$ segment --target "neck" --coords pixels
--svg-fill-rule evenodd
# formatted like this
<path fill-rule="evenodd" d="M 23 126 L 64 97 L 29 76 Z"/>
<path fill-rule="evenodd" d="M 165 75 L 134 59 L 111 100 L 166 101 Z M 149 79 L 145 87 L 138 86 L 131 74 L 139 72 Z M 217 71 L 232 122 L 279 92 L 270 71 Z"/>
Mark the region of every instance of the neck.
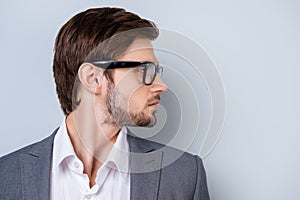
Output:
<path fill-rule="evenodd" d="M 67 131 L 73 146 L 75 152 L 78 157 L 83 163 L 84 167 L 84 171 L 88 176 L 90 180 L 90 184 L 91 188 L 95 183 L 95 180 L 98 170 L 106 160 L 108 155 L 116 141 L 120 128 L 116 126 L 99 122 L 95 120 L 95 118 L 85 115 L 81 115 L 75 111 L 74 111 L 68 115 L 66 121 Z"/>

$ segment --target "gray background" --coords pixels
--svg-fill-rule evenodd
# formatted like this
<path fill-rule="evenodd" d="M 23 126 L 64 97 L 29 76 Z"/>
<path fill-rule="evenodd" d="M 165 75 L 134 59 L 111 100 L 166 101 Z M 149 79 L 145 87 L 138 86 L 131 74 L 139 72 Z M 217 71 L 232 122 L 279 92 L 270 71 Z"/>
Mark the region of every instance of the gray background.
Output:
<path fill-rule="evenodd" d="M 207 171 L 209 188 L 212 200 L 296 200 L 300 199 L 300 158 L 299 154 L 300 112 L 300 78 L 299 56 L 300 48 L 300 1 L 292 0 L 212 1 L 174 1 L 169 0 L 135 1 L 107 1 L 83 0 L 79 1 L 53 0 L 48 2 L 35 0 L 9 0 L 0 2 L 0 48 L 1 68 L 0 89 L 1 93 L 0 104 L 0 156 L 25 145 L 43 138 L 62 122 L 63 116 L 56 97 L 52 75 L 52 61 L 54 40 L 57 32 L 61 25 L 77 12 L 93 7 L 107 5 L 124 7 L 156 22 L 159 27 L 175 30 L 193 39 L 204 47 L 217 66 L 223 79 L 227 97 L 225 125 L 221 136 L 213 151 L 204 160 Z"/>

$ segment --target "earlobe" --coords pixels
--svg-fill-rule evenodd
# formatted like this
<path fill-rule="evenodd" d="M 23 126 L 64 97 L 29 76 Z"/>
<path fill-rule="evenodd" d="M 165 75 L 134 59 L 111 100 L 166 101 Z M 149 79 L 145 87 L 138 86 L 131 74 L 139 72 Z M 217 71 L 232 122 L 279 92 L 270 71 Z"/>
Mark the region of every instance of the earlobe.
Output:
<path fill-rule="evenodd" d="M 92 64 L 88 63 L 83 63 L 79 68 L 78 72 L 78 76 L 81 83 L 84 88 L 90 92 L 96 94 L 100 94 L 101 88 L 101 81 L 99 80 L 101 76 L 101 73 L 99 69 L 94 67 Z"/>

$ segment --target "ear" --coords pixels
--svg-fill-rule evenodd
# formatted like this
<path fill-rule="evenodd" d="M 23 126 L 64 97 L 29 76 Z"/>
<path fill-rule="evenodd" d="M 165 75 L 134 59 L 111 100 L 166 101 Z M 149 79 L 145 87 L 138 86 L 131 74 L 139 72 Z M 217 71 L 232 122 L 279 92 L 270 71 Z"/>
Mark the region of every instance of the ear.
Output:
<path fill-rule="evenodd" d="M 78 72 L 78 76 L 81 83 L 84 88 L 90 92 L 96 94 L 100 94 L 101 90 L 101 86 L 102 86 L 101 81 L 103 74 L 103 70 L 100 69 L 96 67 L 89 63 L 83 63 L 79 68 Z"/>

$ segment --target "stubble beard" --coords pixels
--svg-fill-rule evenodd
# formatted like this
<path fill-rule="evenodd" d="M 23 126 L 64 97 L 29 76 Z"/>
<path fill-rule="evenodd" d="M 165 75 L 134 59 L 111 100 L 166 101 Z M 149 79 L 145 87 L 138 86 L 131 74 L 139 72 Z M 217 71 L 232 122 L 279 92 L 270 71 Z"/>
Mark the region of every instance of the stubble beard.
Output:
<path fill-rule="evenodd" d="M 151 127 L 155 125 L 157 120 L 155 115 L 155 111 L 149 116 L 144 113 L 143 110 L 139 111 L 138 107 L 131 106 L 128 110 L 128 106 L 130 106 L 129 102 L 129 98 L 127 97 L 115 88 L 113 83 L 109 82 L 108 81 L 106 102 L 107 112 L 106 123 L 111 123 L 115 125 L 120 127 L 125 126 L 132 126 Z M 145 108 L 149 105 L 147 104 L 143 107 Z"/>

